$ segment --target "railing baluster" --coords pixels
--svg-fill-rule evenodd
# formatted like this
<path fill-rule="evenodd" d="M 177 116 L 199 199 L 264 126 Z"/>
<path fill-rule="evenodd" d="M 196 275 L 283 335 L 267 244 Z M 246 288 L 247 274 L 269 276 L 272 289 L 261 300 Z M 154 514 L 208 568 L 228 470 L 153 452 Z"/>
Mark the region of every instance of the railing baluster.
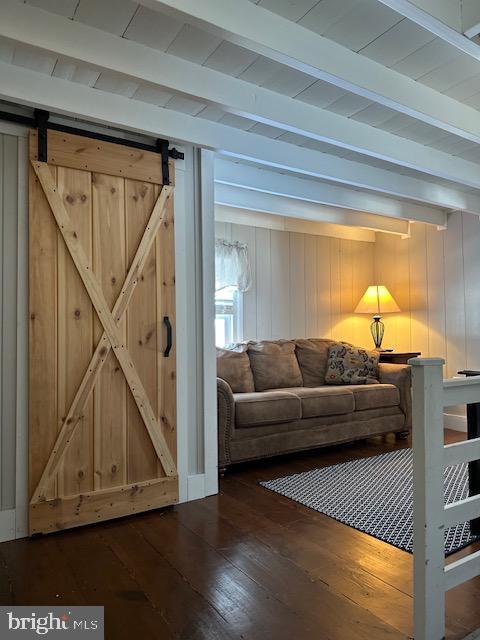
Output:
<path fill-rule="evenodd" d="M 445 636 L 444 540 L 444 494 L 443 483 L 444 461 L 443 422 L 443 368 L 444 360 L 439 358 L 414 358 L 409 361 L 412 367 L 413 413 L 413 481 L 414 505 L 414 640 L 443 640 Z"/>
<path fill-rule="evenodd" d="M 413 487 L 414 511 L 414 640 L 445 640 L 445 592 L 450 589 L 480 574 L 480 550 L 453 562 L 446 567 L 444 556 L 444 528 L 469 520 L 480 521 L 480 493 L 444 506 L 444 467 L 480 459 L 480 438 L 476 437 L 467 441 L 445 446 L 443 428 L 443 407 L 467 403 L 480 403 L 480 375 L 475 380 L 455 379 L 443 380 L 443 358 L 415 358 L 408 361 L 412 368 L 413 420 Z M 478 630 L 464 640 L 480 639 L 480 634 Z"/>

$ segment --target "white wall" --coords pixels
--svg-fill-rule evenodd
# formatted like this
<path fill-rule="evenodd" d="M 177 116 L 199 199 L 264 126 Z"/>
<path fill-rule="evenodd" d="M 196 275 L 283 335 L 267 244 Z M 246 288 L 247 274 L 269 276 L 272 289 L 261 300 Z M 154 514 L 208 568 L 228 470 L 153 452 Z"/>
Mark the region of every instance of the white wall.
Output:
<path fill-rule="evenodd" d="M 243 242 L 248 244 L 254 278 L 252 289 L 244 294 L 244 339 L 311 337 L 332 337 L 368 347 L 373 346 L 369 331 L 370 317 L 353 315 L 352 311 L 367 285 L 375 281 L 386 284 L 401 307 L 401 313 L 384 316 L 385 334 L 383 346 L 400 351 L 419 351 L 425 356 L 440 356 L 446 360 L 445 375 L 451 377 L 464 368 L 480 369 L 480 218 L 471 214 L 454 213 L 450 215 L 447 230 L 438 230 L 435 226 L 417 223 L 411 225 L 411 237 L 406 240 L 392 234 L 377 233 L 375 243 L 276 230 L 216 221 L 216 236 Z M 448 426 L 463 428 L 464 407 L 446 408 Z"/>
<path fill-rule="evenodd" d="M 26 470 L 27 440 L 27 275 L 26 267 L 27 247 L 26 130 L 0 122 L 0 419 L 0 541 L 26 535 L 27 474 Z"/>
<path fill-rule="evenodd" d="M 432 226 L 416 223 L 412 225 L 412 235 L 410 239 L 403 240 L 384 234 L 378 234 L 375 249 L 377 278 L 388 286 L 402 310 L 401 314 L 385 317 L 386 333 L 386 345 L 399 349 L 422 351 L 423 356 L 440 356 L 446 359 L 445 376 L 455 376 L 460 369 L 480 369 L 480 218 L 466 213 L 454 213 L 449 216 L 448 229 L 441 231 Z M 464 408 L 451 408 L 448 413 L 464 413 Z"/>
<path fill-rule="evenodd" d="M 312 337 L 331 337 L 369 347 L 373 346 L 369 330 L 370 318 L 353 314 L 353 310 L 367 286 L 373 283 L 374 271 L 375 243 L 343 239 L 220 222 L 216 222 L 215 229 L 217 237 L 240 241 L 248 244 L 253 276 L 253 287 L 244 294 L 243 331 L 245 340 L 254 339 Z"/>

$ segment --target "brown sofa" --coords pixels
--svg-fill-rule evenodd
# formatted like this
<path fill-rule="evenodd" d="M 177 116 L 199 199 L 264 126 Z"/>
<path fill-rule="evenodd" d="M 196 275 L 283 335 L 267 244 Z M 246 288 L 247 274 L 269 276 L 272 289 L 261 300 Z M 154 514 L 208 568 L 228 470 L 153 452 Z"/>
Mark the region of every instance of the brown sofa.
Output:
<path fill-rule="evenodd" d="M 231 350 L 217 350 L 217 376 L 219 466 L 221 470 L 236 463 L 365 438 L 370 436 L 394 432 L 405 438 L 411 428 L 411 378 L 409 366 L 380 363 L 378 367 L 378 384 L 325 385 L 328 350 L 334 341 L 322 339 L 303 339 L 254 342 L 236 346 Z"/>

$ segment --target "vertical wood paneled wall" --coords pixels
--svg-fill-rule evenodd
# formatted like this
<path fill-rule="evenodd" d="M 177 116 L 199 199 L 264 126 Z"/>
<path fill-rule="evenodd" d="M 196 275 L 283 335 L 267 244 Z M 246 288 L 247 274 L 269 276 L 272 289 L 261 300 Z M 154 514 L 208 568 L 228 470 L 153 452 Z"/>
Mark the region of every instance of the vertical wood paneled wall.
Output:
<path fill-rule="evenodd" d="M 353 314 L 353 310 L 368 284 L 373 283 L 375 248 L 374 243 L 267 229 L 228 223 L 216 222 L 216 236 L 246 243 L 248 247 L 253 275 L 253 286 L 244 296 L 243 319 L 243 340 L 312 337 L 331 337 L 360 345 L 371 346 L 369 327 L 371 320 L 367 317 Z"/>
<path fill-rule="evenodd" d="M 446 359 L 445 375 L 451 377 L 463 368 L 480 369 L 480 218 L 467 213 L 456 213 L 450 216 L 447 230 L 438 231 L 435 227 L 418 223 L 413 224 L 411 238 L 402 240 L 388 234 L 378 234 L 375 246 L 375 266 L 377 278 L 388 286 L 402 309 L 402 314 L 385 317 L 386 331 L 385 345 L 400 349 L 420 350 L 424 356 L 440 356 Z M 463 413 L 463 409 L 457 409 L 448 412 Z"/>
<path fill-rule="evenodd" d="M 332 238 L 226 223 L 216 222 L 216 236 L 244 242 L 249 246 L 253 275 L 253 288 L 244 295 L 244 340 L 251 339 L 325 336 L 348 341 L 370 347 L 369 317 L 353 315 L 352 311 L 367 285 L 375 281 L 386 284 L 402 309 L 401 313 L 384 316 L 385 328 L 384 347 L 400 350 L 421 351 L 424 356 L 440 356 L 446 359 L 445 375 L 451 377 L 463 368 L 480 369 L 480 219 L 474 215 L 457 213 L 450 217 L 447 230 L 437 230 L 434 226 L 417 223 L 411 225 L 411 238 L 403 239 L 394 235 L 378 233 L 375 243 Z M 449 413 L 464 414 L 463 408 L 450 408 Z"/>

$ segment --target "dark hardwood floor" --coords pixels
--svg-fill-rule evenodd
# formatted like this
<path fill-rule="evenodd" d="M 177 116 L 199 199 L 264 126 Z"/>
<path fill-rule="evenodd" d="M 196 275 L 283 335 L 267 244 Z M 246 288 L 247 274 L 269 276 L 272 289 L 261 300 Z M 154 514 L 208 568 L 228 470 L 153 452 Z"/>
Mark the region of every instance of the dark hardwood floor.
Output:
<path fill-rule="evenodd" d="M 221 483 L 221 494 L 170 509 L 42 537 L 0 544 L 0 604 L 97 604 L 105 606 L 107 639 L 160 640 L 178 638 L 185 640 L 215 639 L 282 640 L 399 640 L 411 637 L 412 556 L 260 487 L 257 481 L 371 455 L 407 445 L 389 436 L 358 444 L 335 447 L 247 466 L 229 472 Z M 480 577 L 451 591 L 447 597 L 447 638 L 458 639 L 480 625 Z M 446 432 L 449 442 L 460 438 L 460 433 Z"/>

